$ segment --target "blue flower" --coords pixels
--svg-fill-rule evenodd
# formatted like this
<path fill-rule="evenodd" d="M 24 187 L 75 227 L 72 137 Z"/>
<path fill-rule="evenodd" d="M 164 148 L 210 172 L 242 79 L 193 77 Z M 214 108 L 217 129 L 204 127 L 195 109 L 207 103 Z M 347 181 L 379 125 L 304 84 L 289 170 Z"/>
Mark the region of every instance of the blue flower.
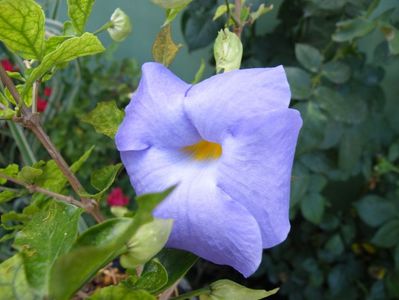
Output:
<path fill-rule="evenodd" d="M 142 69 L 142 77 L 137 91 L 126 109 L 126 115 L 116 135 L 116 144 L 133 186 L 138 194 L 160 191 L 178 183 L 173 193 L 158 206 L 154 213 L 157 218 L 174 218 L 174 226 L 167 246 L 190 251 L 214 263 L 230 265 L 247 277 L 255 272 L 261 261 L 262 249 L 272 247 L 284 241 L 290 229 L 289 216 L 289 202 L 291 171 L 297 138 L 302 122 L 299 112 L 288 108 L 290 100 L 290 90 L 283 67 L 238 70 L 216 75 L 196 85 L 187 84 L 159 63 L 145 63 Z"/>

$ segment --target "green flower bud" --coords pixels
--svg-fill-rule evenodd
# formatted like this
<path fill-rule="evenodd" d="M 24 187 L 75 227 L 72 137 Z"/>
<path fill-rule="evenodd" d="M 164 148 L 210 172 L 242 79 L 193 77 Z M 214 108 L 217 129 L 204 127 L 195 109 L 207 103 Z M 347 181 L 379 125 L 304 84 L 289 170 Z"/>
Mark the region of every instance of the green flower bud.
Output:
<path fill-rule="evenodd" d="M 200 300 L 222 300 L 226 299 L 239 300 L 256 300 L 265 298 L 270 296 L 276 293 L 279 289 L 277 288 L 270 291 L 260 290 L 255 290 L 247 288 L 232 281 L 228 280 L 220 280 L 215 282 L 210 285 L 210 290 L 211 290 L 210 294 L 201 295 Z"/>
<path fill-rule="evenodd" d="M 237 35 L 231 32 L 227 28 L 223 30 L 220 30 L 214 44 L 214 55 L 216 63 L 216 69 L 218 73 L 222 71 L 226 72 L 240 68 L 243 51 L 243 47 L 241 41 L 237 36 Z"/>
<path fill-rule="evenodd" d="M 183 7 L 189 4 L 192 0 L 152 0 L 153 3 L 165 9 L 173 9 Z"/>
<path fill-rule="evenodd" d="M 111 17 L 111 21 L 112 25 L 107 29 L 112 39 L 118 42 L 120 42 L 124 40 L 131 32 L 132 31 L 132 27 L 129 16 L 124 13 L 120 8 L 117 8 L 113 13 Z"/>
<path fill-rule="evenodd" d="M 155 219 L 151 222 L 143 225 L 139 228 L 134 236 L 130 240 L 127 245 L 128 249 L 128 252 L 122 255 L 120 261 L 122 266 L 126 268 L 134 268 L 148 261 L 163 248 L 167 241 L 171 232 L 173 223 L 172 219 L 164 220 L 166 219 Z"/>

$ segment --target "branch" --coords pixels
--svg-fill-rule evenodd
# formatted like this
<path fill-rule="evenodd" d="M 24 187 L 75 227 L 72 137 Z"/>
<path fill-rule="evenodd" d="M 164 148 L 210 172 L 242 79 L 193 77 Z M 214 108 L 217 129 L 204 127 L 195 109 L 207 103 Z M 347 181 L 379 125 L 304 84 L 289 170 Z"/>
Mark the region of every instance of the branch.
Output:
<path fill-rule="evenodd" d="M 74 205 L 83 209 L 87 211 L 87 207 L 81 202 L 73 198 L 73 197 L 60 194 L 51 191 L 37 186 L 36 185 L 28 184 L 24 182 L 6 175 L 4 174 L 0 174 L 0 177 L 6 179 L 6 180 L 22 186 L 26 188 L 30 193 L 41 193 L 66 203 Z"/>
<path fill-rule="evenodd" d="M 39 115 L 30 111 L 21 100 L 21 97 L 12 81 L 7 74 L 3 67 L 0 64 L 0 77 L 4 85 L 6 86 L 17 103 L 22 109 L 22 116 L 13 120 L 18 121 L 25 127 L 31 130 L 45 148 L 51 157 L 56 163 L 58 167 L 66 177 L 72 188 L 78 195 L 85 190 L 75 175 L 70 169 L 69 166 L 53 144 L 41 125 Z M 101 222 L 105 219 L 101 214 L 97 202 L 91 199 L 83 198 L 82 199 L 83 204 L 87 212 L 93 216 L 97 222 Z"/>
<path fill-rule="evenodd" d="M 235 15 L 235 19 L 239 22 L 235 24 L 234 29 L 235 34 L 240 38 L 241 38 L 241 34 L 243 29 L 243 24 L 241 24 L 241 20 L 242 0 L 235 0 L 235 9 L 234 13 Z"/>

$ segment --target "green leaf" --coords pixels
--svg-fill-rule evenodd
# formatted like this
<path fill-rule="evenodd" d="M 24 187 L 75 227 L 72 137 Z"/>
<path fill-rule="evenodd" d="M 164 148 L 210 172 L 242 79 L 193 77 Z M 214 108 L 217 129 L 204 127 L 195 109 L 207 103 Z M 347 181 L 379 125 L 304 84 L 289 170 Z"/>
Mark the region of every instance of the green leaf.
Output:
<path fill-rule="evenodd" d="M 16 177 L 19 171 L 19 166 L 16 164 L 11 164 L 4 168 L 0 168 L 0 174 L 2 174 L 6 175 L 10 177 Z M 0 184 L 4 184 L 8 181 L 7 180 L 0 177 Z"/>
<path fill-rule="evenodd" d="M 391 54 L 395 55 L 399 54 L 399 30 L 397 29 L 393 26 L 389 24 L 385 24 L 380 28 L 383 33 L 388 43 L 388 47 Z"/>
<path fill-rule="evenodd" d="M 273 295 L 278 292 L 279 288 L 274 289 L 270 291 L 249 289 L 232 281 L 228 280 L 218 280 L 210 285 L 211 292 L 209 295 L 210 300 L 230 299 L 241 300 L 256 300 L 265 298 Z"/>
<path fill-rule="evenodd" d="M 360 217 L 364 222 L 370 226 L 375 227 L 379 226 L 383 223 L 391 219 L 398 214 L 393 203 L 388 201 L 385 199 L 375 195 L 369 195 L 359 200 L 355 205 Z"/>
<path fill-rule="evenodd" d="M 164 24 L 161 26 L 165 26 L 171 23 L 173 23 L 172 22 L 182 10 L 184 10 L 188 4 L 182 6 L 181 7 L 168 9 L 166 11 L 166 18 Z"/>
<path fill-rule="evenodd" d="M 56 48 L 60 45 L 65 41 L 71 38 L 71 36 L 51 36 L 46 40 L 45 47 L 45 55 L 46 55 L 56 50 Z"/>
<path fill-rule="evenodd" d="M 344 42 L 351 41 L 356 38 L 364 36 L 370 32 L 375 28 L 375 22 L 359 17 L 358 18 L 342 21 L 337 23 L 336 26 L 337 27 L 335 33 L 332 35 L 332 39 L 337 42 Z"/>
<path fill-rule="evenodd" d="M 109 101 L 103 102 L 98 103 L 94 110 L 87 114 L 81 117 L 81 121 L 92 125 L 98 133 L 101 133 L 113 139 L 124 116 L 124 112 L 119 109 L 116 105 L 115 101 Z"/>
<path fill-rule="evenodd" d="M 67 182 L 67 180 L 60 169 L 58 167 L 56 163 L 52 159 L 43 166 L 41 166 L 43 173 L 35 179 L 35 184 L 46 189 L 57 193 L 61 193 L 65 186 Z M 42 161 L 38 163 L 43 163 Z M 36 165 L 33 166 L 37 167 Z"/>
<path fill-rule="evenodd" d="M 226 13 L 227 13 L 228 10 L 228 6 L 225 4 L 221 4 L 223 5 L 219 5 L 216 10 L 212 20 L 214 21 L 216 20 Z M 229 8 L 231 12 L 234 9 L 235 5 L 231 3 L 229 3 Z"/>
<path fill-rule="evenodd" d="M 179 43 L 179 45 L 175 44 L 172 38 L 171 33 L 171 28 L 170 24 L 161 28 L 161 30 L 158 34 L 154 42 L 152 49 L 152 54 L 155 61 L 164 64 L 165 66 L 169 66 L 175 58 L 181 46 Z"/>
<path fill-rule="evenodd" d="M 119 163 L 115 165 L 110 165 L 102 168 L 93 172 L 91 178 L 91 183 L 93 187 L 100 191 L 106 190 L 111 186 L 115 179 L 123 164 Z"/>
<path fill-rule="evenodd" d="M 68 0 L 68 14 L 76 31 L 78 34 L 82 34 L 84 32 L 87 21 L 91 13 L 95 0 Z"/>
<path fill-rule="evenodd" d="M 87 299 L 90 300 L 119 300 L 123 299 L 130 300 L 156 300 L 157 298 L 148 292 L 144 290 L 140 290 L 132 289 L 122 284 L 117 285 L 119 286 L 111 286 L 100 289 Z"/>
<path fill-rule="evenodd" d="M 292 98 L 295 99 L 302 100 L 306 99 L 310 97 L 312 93 L 312 87 L 310 75 L 305 71 L 299 68 L 295 67 L 285 67 L 285 69 L 290 86 L 292 94 Z"/>
<path fill-rule="evenodd" d="M 21 256 L 20 254 L 17 254 L 6 260 L 0 264 L 0 298 L 6 300 L 6 299 L 21 300 L 32 300 L 36 299 L 36 298 L 29 286 L 25 274 Z"/>
<path fill-rule="evenodd" d="M 390 221 L 389 221 L 382 226 L 376 233 L 372 239 L 372 243 L 376 245 L 381 247 L 388 248 L 399 245 L 399 219 L 395 219 Z"/>
<path fill-rule="evenodd" d="M 333 0 L 335 1 L 327 0 L 311 0 L 311 2 L 315 4 L 318 8 L 325 10 L 337 10 L 341 8 L 345 5 L 348 0 Z"/>
<path fill-rule="evenodd" d="M 0 193 L 0 204 L 7 202 L 16 198 L 20 196 L 20 194 L 14 191 L 9 190 L 5 190 L 1 192 Z"/>
<path fill-rule="evenodd" d="M 0 120 L 12 120 L 13 118 L 16 114 L 16 113 L 13 109 L 7 108 L 3 109 L 0 109 Z"/>
<path fill-rule="evenodd" d="M 2 0 L 0 3 L 0 39 L 8 48 L 21 56 L 25 59 L 32 59 L 41 60 L 44 48 L 45 20 L 44 13 L 39 4 L 32 0 Z"/>
<path fill-rule="evenodd" d="M 28 90 L 36 80 L 40 79 L 47 72 L 57 65 L 65 63 L 77 58 L 89 55 L 93 55 L 104 51 L 105 49 L 98 38 L 94 35 L 90 33 L 85 33 L 81 36 L 71 38 L 64 41 L 57 46 L 55 50 L 45 55 L 41 63 L 35 68 L 32 71 L 26 82 L 26 87 L 25 87 L 23 95 L 27 94 Z"/>
<path fill-rule="evenodd" d="M 77 241 L 70 252 L 59 258 L 52 269 L 50 287 L 50 294 L 54 299 L 59 300 L 69 299 L 72 295 L 100 269 L 119 255 L 127 251 L 126 244 L 128 240 L 132 237 L 141 226 L 153 220 L 152 211 L 174 188 L 170 188 L 161 193 L 142 195 L 137 198 L 138 209 L 133 220 L 126 218 L 111 219 L 92 227 L 83 234 Z"/>
<path fill-rule="evenodd" d="M 95 146 L 91 146 L 77 161 L 72 164 L 70 168 L 73 173 L 77 173 L 80 169 L 82 166 L 87 160 L 91 155 L 93 150 L 94 150 Z"/>
<path fill-rule="evenodd" d="M 34 182 L 36 178 L 42 175 L 43 171 L 40 169 L 28 166 L 24 166 L 21 170 L 18 175 L 18 179 L 20 179 L 25 182 L 30 184 Z"/>
<path fill-rule="evenodd" d="M 17 235 L 15 241 L 14 245 L 20 252 L 22 256 L 27 279 L 31 287 L 39 294 L 43 296 L 48 294 L 50 271 L 57 258 L 69 250 L 76 238 L 78 229 L 78 223 L 82 210 L 70 205 L 59 202 L 51 201 L 39 212 L 34 214 L 32 218 Z"/>
<path fill-rule="evenodd" d="M 322 74 L 330 80 L 331 82 L 339 84 L 345 83 L 350 77 L 350 68 L 345 64 L 341 62 L 337 61 L 330 61 L 322 66 Z"/>
<path fill-rule="evenodd" d="M 168 281 L 161 289 L 157 291 L 159 293 L 171 287 L 186 274 L 197 261 L 198 257 L 191 253 L 180 250 L 174 249 L 168 249 L 164 248 L 157 256 L 157 258 L 161 263 L 167 271 L 168 275 Z"/>
<path fill-rule="evenodd" d="M 145 264 L 143 271 L 141 275 L 138 280 L 134 283 L 134 287 L 138 289 L 142 289 L 154 294 L 158 293 L 168 282 L 168 275 L 166 270 L 161 263 L 156 259 L 154 259 L 149 262 Z"/>
<path fill-rule="evenodd" d="M 153 3 L 165 9 L 171 9 L 178 8 L 183 6 L 187 6 L 192 0 L 151 0 Z"/>
<path fill-rule="evenodd" d="M 315 224 L 319 224 L 321 221 L 324 214 L 325 206 L 325 198 L 321 195 L 317 193 L 310 193 L 302 199 L 301 204 L 301 211 L 304 218 L 311 222 Z"/>
<path fill-rule="evenodd" d="M 363 152 L 363 146 L 364 140 L 362 134 L 357 127 L 355 127 L 345 131 L 341 139 L 339 147 L 338 166 L 342 171 L 347 172 L 351 174 L 360 160 Z"/>
<path fill-rule="evenodd" d="M 322 62 L 323 62 L 324 58 L 320 51 L 314 47 L 306 44 L 296 44 L 295 47 L 295 53 L 296 57 L 301 64 L 307 69 L 313 72 L 317 72 L 320 68 Z"/>
<path fill-rule="evenodd" d="M 361 123 L 365 119 L 367 115 L 367 107 L 365 104 L 364 100 L 357 97 L 344 97 L 337 91 L 327 87 L 322 86 L 317 89 L 315 93 L 315 97 L 318 101 L 320 107 L 324 109 L 331 117 L 337 121 L 342 122 L 353 124 Z"/>
<path fill-rule="evenodd" d="M 263 15 L 267 13 L 272 11 L 273 9 L 273 4 L 268 5 L 270 6 L 266 6 L 264 5 L 266 4 L 262 3 L 255 12 L 250 13 L 251 18 L 251 22 L 253 22 L 255 21 Z"/>

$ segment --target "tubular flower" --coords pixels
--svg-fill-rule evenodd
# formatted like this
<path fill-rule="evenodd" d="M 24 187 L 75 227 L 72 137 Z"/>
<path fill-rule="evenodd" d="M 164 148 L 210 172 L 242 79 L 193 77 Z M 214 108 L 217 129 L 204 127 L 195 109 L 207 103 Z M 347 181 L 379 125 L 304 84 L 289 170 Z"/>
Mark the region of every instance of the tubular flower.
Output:
<path fill-rule="evenodd" d="M 116 144 L 133 186 L 138 194 L 160 191 L 178 183 L 174 192 L 156 208 L 154 215 L 159 218 L 174 219 L 174 224 L 167 246 L 192 252 L 214 263 L 230 265 L 246 276 L 252 275 L 260 264 L 263 248 L 269 248 L 284 241 L 290 229 L 289 212 L 290 177 L 297 138 L 302 122 L 299 112 L 288 108 L 290 97 L 290 90 L 283 67 L 236 70 L 214 76 L 196 85 L 186 84 L 162 65 L 155 63 L 145 63 L 142 69 L 142 77 L 137 91 L 126 109 L 126 115 L 116 135 Z"/>

